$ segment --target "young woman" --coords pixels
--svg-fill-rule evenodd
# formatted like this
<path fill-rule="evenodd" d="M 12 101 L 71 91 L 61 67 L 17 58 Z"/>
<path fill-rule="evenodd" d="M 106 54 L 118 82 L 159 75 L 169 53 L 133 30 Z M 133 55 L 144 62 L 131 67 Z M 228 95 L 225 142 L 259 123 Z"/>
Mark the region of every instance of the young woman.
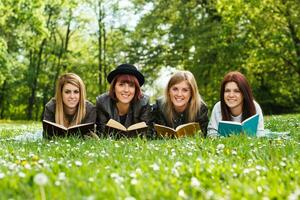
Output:
<path fill-rule="evenodd" d="M 194 77 L 192 73 L 188 71 L 179 71 L 172 75 L 169 81 L 165 90 L 164 97 L 157 100 L 156 99 L 156 103 L 152 106 L 152 122 L 173 128 L 175 128 L 180 125 L 191 122 L 198 122 L 203 133 L 206 137 L 207 130 L 208 118 L 208 111 L 207 107 L 199 94 L 197 84 Z"/>
<path fill-rule="evenodd" d="M 95 123 L 96 119 L 96 110 L 93 104 L 86 100 L 86 93 L 85 86 L 83 82 L 79 76 L 73 73 L 66 73 L 59 78 L 57 83 L 55 97 L 53 98 L 46 104 L 43 116 L 43 119 L 68 127 L 75 125 L 92 122 Z"/>
<path fill-rule="evenodd" d="M 123 124 L 126 128 L 136 123 L 145 121 L 148 125 L 149 119 L 149 112 L 150 108 L 149 103 L 149 96 L 143 95 L 140 87 L 144 84 L 144 76 L 138 71 L 136 67 L 130 64 L 120 64 L 115 70 L 111 71 L 107 77 L 107 79 L 110 84 L 110 88 L 109 92 L 99 95 L 96 100 L 97 119 L 96 121 L 97 127 L 97 131 L 99 135 L 106 135 L 105 130 L 105 125 L 111 118 Z"/>
<path fill-rule="evenodd" d="M 208 127 L 208 137 L 214 137 L 219 136 L 218 131 L 218 125 L 221 120 L 241 122 L 246 119 L 258 113 L 259 117 L 258 130 L 257 135 L 264 131 L 264 124 L 262 111 L 258 103 L 254 100 L 252 92 L 250 86 L 247 81 L 244 75 L 237 71 L 233 71 L 226 74 L 222 81 L 220 95 L 220 101 L 216 103 L 213 109 Z"/>

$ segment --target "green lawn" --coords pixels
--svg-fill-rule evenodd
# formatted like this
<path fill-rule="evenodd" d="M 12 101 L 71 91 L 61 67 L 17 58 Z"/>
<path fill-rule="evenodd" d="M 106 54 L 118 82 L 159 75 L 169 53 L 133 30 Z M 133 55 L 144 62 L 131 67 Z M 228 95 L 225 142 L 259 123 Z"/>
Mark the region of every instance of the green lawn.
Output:
<path fill-rule="evenodd" d="M 82 140 L 71 138 L 52 141 L 21 142 L 0 140 L 0 199 L 139 199 L 269 199 L 300 199 L 300 113 L 291 115 L 271 116 L 265 117 L 265 125 L 267 129 L 280 132 L 289 131 L 291 138 L 249 138 L 245 136 L 233 136 L 228 138 L 204 139 L 197 137 L 174 140 L 158 140 L 148 141 L 140 139 L 126 140 Z M 0 138 L 7 138 L 27 132 L 33 132 L 41 129 L 41 123 L 31 122 L 18 122 L 0 121 Z M 41 181 L 37 178 L 42 173 Z"/>

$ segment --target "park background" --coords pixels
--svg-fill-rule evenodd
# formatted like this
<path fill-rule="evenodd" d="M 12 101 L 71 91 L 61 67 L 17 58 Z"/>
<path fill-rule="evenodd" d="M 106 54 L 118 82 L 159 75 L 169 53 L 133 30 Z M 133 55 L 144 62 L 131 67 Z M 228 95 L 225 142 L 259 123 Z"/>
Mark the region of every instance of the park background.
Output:
<path fill-rule="evenodd" d="M 117 0 L 7 0 L 0 3 L 0 119 L 40 120 L 46 103 L 54 96 L 55 83 L 60 74 L 67 72 L 74 72 L 81 76 L 86 85 L 88 99 L 94 103 L 97 95 L 106 91 L 109 86 L 105 78 L 110 71 L 121 63 L 133 63 L 144 73 L 146 80 L 143 90 L 152 96 L 152 101 L 162 94 L 162 81 L 173 69 L 183 69 L 192 71 L 196 78 L 200 92 L 210 109 L 219 99 L 220 82 L 225 73 L 232 70 L 238 70 L 245 74 L 252 86 L 255 98 L 260 104 L 265 114 L 275 114 L 299 112 L 300 108 L 300 2 L 296 0 L 252 0 L 248 1 L 236 0 L 155 0 Z"/>
<path fill-rule="evenodd" d="M 123 199 L 127 200 L 144 199 L 285 199 L 293 200 L 300 198 L 300 113 L 300 78 L 300 0 L 102 0 L 0 0 L 0 199 Z M 261 138 L 240 135 L 223 138 L 205 139 L 197 136 L 178 139 L 146 140 L 140 138 L 117 140 L 106 138 L 100 140 L 71 138 L 59 138 L 50 141 L 32 137 L 41 132 L 41 118 L 44 106 L 54 94 L 55 83 L 60 74 L 67 72 L 74 72 L 80 75 L 86 84 L 88 99 L 95 103 L 95 97 L 109 88 L 105 77 L 114 67 L 125 62 L 134 64 L 145 74 L 146 83 L 143 87 L 144 92 L 152 95 L 152 101 L 162 93 L 162 88 L 171 72 L 178 68 L 192 71 L 196 78 L 201 93 L 210 109 L 218 101 L 220 83 L 225 73 L 232 70 L 238 70 L 246 75 L 253 89 L 255 97 L 264 111 L 265 128 L 270 136 Z"/>

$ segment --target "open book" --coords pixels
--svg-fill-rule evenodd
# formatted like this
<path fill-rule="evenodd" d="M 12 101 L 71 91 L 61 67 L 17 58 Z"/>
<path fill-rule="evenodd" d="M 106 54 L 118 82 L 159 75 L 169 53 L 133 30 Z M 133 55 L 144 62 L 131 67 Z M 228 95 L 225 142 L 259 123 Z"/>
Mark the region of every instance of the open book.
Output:
<path fill-rule="evenodd" d="M 260 115 L 256 114 L 252 116 L 243 121 L 242 123 L 230 121 L 220 121 L 218 127 L 218 133 L 223 136 L 227 136 L 231 134 L 236 134 L 245 133 L 250 136 L 256 136 L 259 118 L 259 116 Z"/>
<path fill-rule="evenodd" d="M 200 129 L 199 123 L 193 122 L 189 123 L 188 123 L 180 125 L 174 129 L 163 125 L 155 124 L 154 123 L 154 128 L 158 135 L 158 136 L 167 137 L 178 137 L 189 136 L 193 135 L 199 131 Z"/>
<path fill-rule="evenodd" d="M 124 126 L 119 122 L 113 119 L 110 119 L 107 123 L 105 128 L 105 132 L 109 134 L 107 135 L 113 136 L 118 138 L 121 137 L 137 137 L 137 136 L 146 134 L 148 127 L 146 123 L 144 122 L 140 122 L 132 125 L 127 128 Z"/>
<path fill-rule="evenodd" d="M 45 120 L 43 120 L 43 137 L 48 138 L 57 137 L 74 136 L 83 137 L 83 135 L 87 134 L 94 131 L 95 126 L 94 123 L 88 123 L 76 125 L 72 126 L 67 128 L 62 125 L 52 122 Z"/>

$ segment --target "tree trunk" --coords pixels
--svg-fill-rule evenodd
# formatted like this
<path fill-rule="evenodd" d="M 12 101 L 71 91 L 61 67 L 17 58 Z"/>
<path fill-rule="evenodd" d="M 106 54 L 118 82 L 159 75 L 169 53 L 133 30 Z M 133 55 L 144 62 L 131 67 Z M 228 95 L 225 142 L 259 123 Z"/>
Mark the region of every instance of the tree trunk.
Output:
<path fill-rule="evenodd" d="M 103 21 L 104 17 L 104 12 L 102 6 L 102 1 L 100 0 L 98 0 L 98 27 L 99 31 L 98 38 L 98 73 L 99 91 L 100 93 L 104 93 L 103 92 L 105 88 L 103 87 L 104 85 L 103 72 L 103 42 L 102 44 L 103 36 L 103 29 L 104 25 Z"/>
<path fill-rule="evenodd" d="M 46 39 L 43 39 L 42 43 L 41 43 L 37 58 L 38 60 L 37 64 L 32 67 L 34 67 L 33 76 L 33 80 L 31 86 L 31 94 L 28 100 L 27 115 L 27 119 L 30 120 L 32 119 L 32 115 L 35 102 L 37 86 L 38 82 L 38 78 L 40 70 L 42 59 L 43 50 L 46 43 Z"/>
<path fill-rule="evenodd" d="M 4 113 L 5 109 L 4 102 L 3 100 L 6 92 L 7 80 L 4 80 L 4 81 L 1 88 L 0 93 L 0 107 L 1 109 L 0 114 L 0 118 L 3 119 L 4 117 Z"/>

